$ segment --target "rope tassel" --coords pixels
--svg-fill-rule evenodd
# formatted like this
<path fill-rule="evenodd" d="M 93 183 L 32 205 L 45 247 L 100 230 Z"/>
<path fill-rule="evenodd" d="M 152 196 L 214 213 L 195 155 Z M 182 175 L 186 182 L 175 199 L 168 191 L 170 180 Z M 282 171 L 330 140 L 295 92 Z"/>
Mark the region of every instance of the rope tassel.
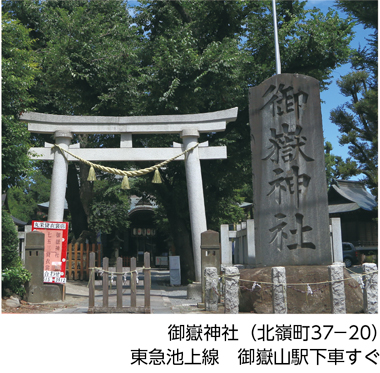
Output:
<path fill-rule="evenodd" d="M 154 175 L 152 182 L 152 183 L 161 184 L 162 182 L 160 174 L 158 169 L 156 169 Z"/>
<path fill-rule="evenodd" d="M 128 176 L 124 176 L 122 181 L 121 188 L 121 189 L 126 190 L 126 189 L 130 189 L 129 181 Z"/>
<path fill-rule="evenodd" d="M 87 181 L 96 181 L 96 176 L 95 171 L 93 166 L 91 166 L 89 172 L 88 176 Z"/>

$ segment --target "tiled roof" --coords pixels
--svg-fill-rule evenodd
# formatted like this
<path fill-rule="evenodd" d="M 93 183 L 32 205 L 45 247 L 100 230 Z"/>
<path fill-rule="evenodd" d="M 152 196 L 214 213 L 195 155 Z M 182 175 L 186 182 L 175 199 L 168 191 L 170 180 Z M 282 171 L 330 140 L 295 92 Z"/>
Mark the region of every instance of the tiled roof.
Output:
<path fill-rule="evenodd" d="M 375 198 L 365 189 L 364 185 L 360 182 L 356 181 L 334 180 L 330 188 L 329 193 L 329 210 L 331 213 L 331 209 L 339 209 L 341 210 L 336 212 L 352 211 L 360 208 L 367 211 L 372 211 L 377 205 Z M 341 197 L 346 203 L 334 203 L 334 193 Z"/>

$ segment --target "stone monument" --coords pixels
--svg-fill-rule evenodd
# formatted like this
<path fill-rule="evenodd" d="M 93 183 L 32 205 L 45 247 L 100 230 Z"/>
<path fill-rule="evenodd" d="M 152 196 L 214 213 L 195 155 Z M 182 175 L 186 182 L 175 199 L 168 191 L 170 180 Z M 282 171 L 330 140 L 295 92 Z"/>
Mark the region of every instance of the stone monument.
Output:
<path fill-rule="evenodd" d="M 320 105 L 319 82 L 311 77 L 295 74 L 279 74 L 268 79 L 256 87 L 250 88 L 249 95 L 249 111 L 251 131 L 251 141 L 254 200 L 256 263 L 258 267 L 272 266 L 307 265 L 332 265 L 332 255 L 330 241 L 326 178 L 325 173 L 324 148 Z"/>

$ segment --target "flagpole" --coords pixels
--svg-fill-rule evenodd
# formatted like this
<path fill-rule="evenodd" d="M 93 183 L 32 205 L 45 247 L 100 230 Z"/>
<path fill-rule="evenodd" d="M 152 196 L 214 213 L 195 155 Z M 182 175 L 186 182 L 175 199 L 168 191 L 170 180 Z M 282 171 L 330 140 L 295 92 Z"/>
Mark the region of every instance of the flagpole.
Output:
<path fill-rule="evenodd" d="M 273 12 L 274 33 L 275 45 L 275 52 L 276 68 L 276 72 L 277 74 L 281 74 L 281 66 L 280 55 L 278 39 L 277 22 L 276 8 L 276 4 L 275 0 L 272 0 Z"/>

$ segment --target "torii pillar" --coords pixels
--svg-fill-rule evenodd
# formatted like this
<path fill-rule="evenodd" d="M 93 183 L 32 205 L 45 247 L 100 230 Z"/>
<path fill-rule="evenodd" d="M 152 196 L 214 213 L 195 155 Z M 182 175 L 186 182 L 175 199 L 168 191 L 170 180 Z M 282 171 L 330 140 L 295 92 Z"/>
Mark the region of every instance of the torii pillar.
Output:
<path fill-rule="evenodd" d="M 56 149 L 55 151 L 51 185 L 50 199 L 49 204 L 48 221 L 54 221 L 59 222 L 63 221 L 64 213 L 64 207 L 66 190 L 68 167 L 68 162 L 60 150 Z M 56 141 L 56 144 L 67 150 L 73 137 L 71 133 L 72 132 L 59 130 L 55 132 L 54 136 Z"/>
<path fill-rule="evenodd" d="M 195 266 L 195 273 L 197 281 L 201 281 L 201 250 L 199 249 L 201 246 L 201 233 L 207 230 L 207 226 L 205 209 L 203 187 L 199 154 L 198 147 L 186 154 L 186 160 L 185 162 L 189 207 L 192 238 L 194 262 Z M 199 135 L 198 129 L 186 129 L 182 131 L 181 136 L 185 150 L 189 149 L 197 144 Z M 199 248 L 195 250 L 194 248 Z"/>
<path fill-rule="evenodd" d="M 220 132 L 225 130 L 227 123 L 236 120 L 237 114 L 237 107 L 230 109 L 209 113 L 174 115 L 122 117 L 82 116 L 72 116 L 37 113 L 23 113 L 20 119 L 28 123 L 28 131 L 38 133 L 45 133 L 54 135 L 57 144 L 64 149 L 68 149 L 76 155 L 91 162 L 104 161 L 164 161 L 173 157 L 197 144 L 200 133 Z M 200 159 L 227 159 L 227 150 L 225 146 L 209 147 L 207 141 L 175 160 L 185 160 L 188 196 L 192 236 L 192 242 L 196 281 L 201 282 L 201 254 L 200 241 L 201 233 L 207 230 Z M 30 153 L 31 158 L 42 160 L 54 160 L 49 210 L 48 221 L 63 221 L 64 205 L 67 179 L 68 161 L 79 161 L 74 157 L 68 154 L 63 155 L 58 149 L 52 149 L 52 144 L 45 144 L 45 148 L 31 148 Z M 73 134 L 121 134 L 120 148 L 80 148 L 78 143 L 70 145 Z M 132 134 L 178 134 L 183 140 L 183 144 L 173 143 L 173 147 L 167 148 L 132 148 Z"/>

